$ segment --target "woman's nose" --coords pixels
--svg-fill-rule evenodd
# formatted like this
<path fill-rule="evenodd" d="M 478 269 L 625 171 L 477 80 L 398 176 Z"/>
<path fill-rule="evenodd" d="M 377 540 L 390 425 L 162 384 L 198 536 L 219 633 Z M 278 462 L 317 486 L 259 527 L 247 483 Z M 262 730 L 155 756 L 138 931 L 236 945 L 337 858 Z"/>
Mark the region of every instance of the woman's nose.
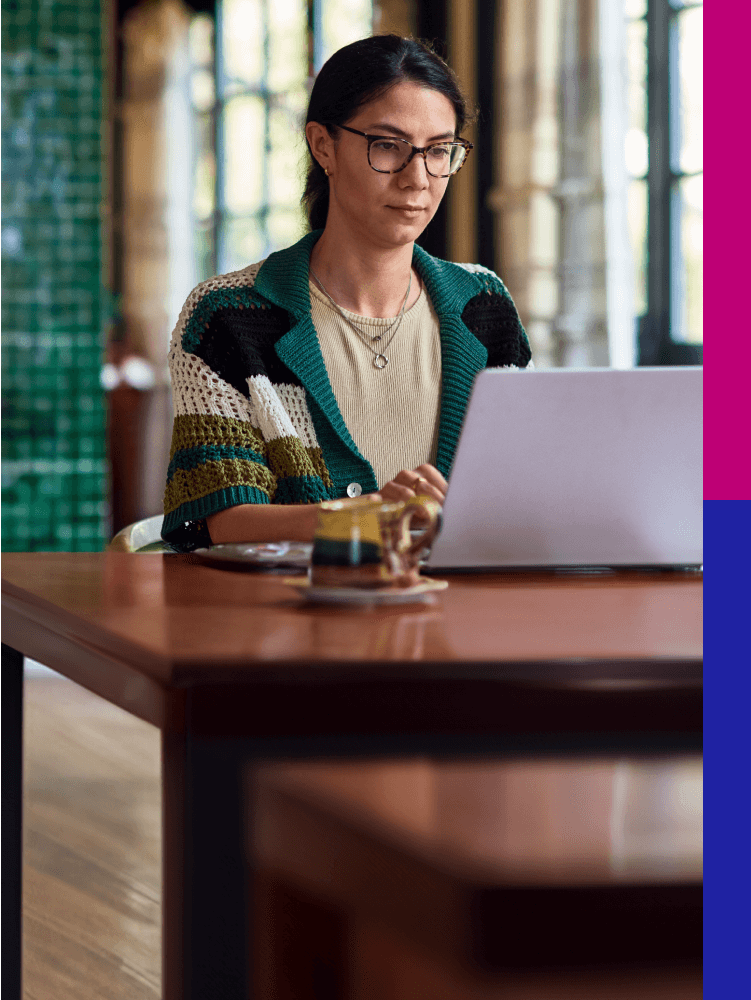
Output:
<path fill-rule="evenodd" d="M 421 154 L 416 153 L 405 168 L 396 176 L 402 179 L 402 183 L 408 186 L 423 189 L 429 186 L 430 180 L 426 164 L 424 158 Z"/>

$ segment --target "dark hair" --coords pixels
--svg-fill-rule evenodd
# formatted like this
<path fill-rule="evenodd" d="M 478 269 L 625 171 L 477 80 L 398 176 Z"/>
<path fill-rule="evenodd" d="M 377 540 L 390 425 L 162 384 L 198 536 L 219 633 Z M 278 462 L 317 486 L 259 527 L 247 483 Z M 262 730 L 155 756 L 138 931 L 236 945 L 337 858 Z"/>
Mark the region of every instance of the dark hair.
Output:
<path fill-rule="evenodd" d="M 305 123 L 313 121 L 326 124 L 330 135 L 335 139 L 339 131 L 335 126 L 346 124 L 362 105 L 378 98 L 395 85 L 403 81 L 416 82 L 445 95 L 455 108 L 457 135 L 471 121 L 472 115 L 455 74 L 428 42 L 391 34 L 363 38 L 336 51 L 321 68 L 312 90 Z M 302 199 L 312 230 L 325 227 L 329 204 L 328 179 L 308 147 L 310 157 L 306 186 Z"/>

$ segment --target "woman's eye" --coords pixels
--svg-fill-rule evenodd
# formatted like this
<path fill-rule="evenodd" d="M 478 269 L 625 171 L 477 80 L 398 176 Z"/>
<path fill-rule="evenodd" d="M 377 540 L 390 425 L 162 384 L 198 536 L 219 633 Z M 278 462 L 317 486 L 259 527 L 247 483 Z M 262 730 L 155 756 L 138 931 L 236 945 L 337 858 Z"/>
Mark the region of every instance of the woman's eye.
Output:
<path fill-rule="evenodd" d="M 376 149 L 382 151 L 387 152 L 391 152 L 398 148 L 397 147 L 396 143 L 391 141 L 385 140 L 381 140 L 373 144 Z"/>
<path fill-rule="evenodd" d="M 450 154 L 450 147 L 446 145 L 442 145 L 438 146 L 434 146 L 430 147 L 429 152 L 430 157 L 437 160 L 446 159 Z"/>

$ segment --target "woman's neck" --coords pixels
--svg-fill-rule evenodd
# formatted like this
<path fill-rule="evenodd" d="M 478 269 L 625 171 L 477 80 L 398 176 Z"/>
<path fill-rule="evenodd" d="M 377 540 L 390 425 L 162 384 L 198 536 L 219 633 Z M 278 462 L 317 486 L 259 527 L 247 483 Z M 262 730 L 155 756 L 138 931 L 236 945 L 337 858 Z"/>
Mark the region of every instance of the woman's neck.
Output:
<path fill-rule="evenodd" d="M 371 246 L 365 247 L 349 239 L 333 235 L 327 228 L 313 248 L 310 265 L 313 279 L 317 278 L 338 305 L 359 315 L 370 317 L 388 317 L 396 315 L 402 307 L 410 279 L 413 249 L 412 243 L 396 248 L 383 249 Z M 418 275 L 414 271 L 407 309 L 419 298 L 421 286 Z"/>

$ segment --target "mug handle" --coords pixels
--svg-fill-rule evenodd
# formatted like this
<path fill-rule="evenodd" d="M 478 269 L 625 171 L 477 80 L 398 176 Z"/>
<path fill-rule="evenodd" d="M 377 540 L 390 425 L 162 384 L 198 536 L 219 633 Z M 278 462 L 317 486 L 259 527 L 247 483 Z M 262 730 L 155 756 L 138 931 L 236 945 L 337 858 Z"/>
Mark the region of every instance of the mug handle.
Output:
<path fill-rule="evenodd" d="M 423 495 L 417 495 L 405 501 L 405 509 L 402 515 L 401 523 L 411 520 L 417 509 L 422 508 L 430 517 L 430 522 L 424 534 L 413 542 L 403 553 L 408 556 L 414 556 L 423 549 L 431 545 L 439 531 L 442 523 L 441 506 L 434 498 Z"/>

